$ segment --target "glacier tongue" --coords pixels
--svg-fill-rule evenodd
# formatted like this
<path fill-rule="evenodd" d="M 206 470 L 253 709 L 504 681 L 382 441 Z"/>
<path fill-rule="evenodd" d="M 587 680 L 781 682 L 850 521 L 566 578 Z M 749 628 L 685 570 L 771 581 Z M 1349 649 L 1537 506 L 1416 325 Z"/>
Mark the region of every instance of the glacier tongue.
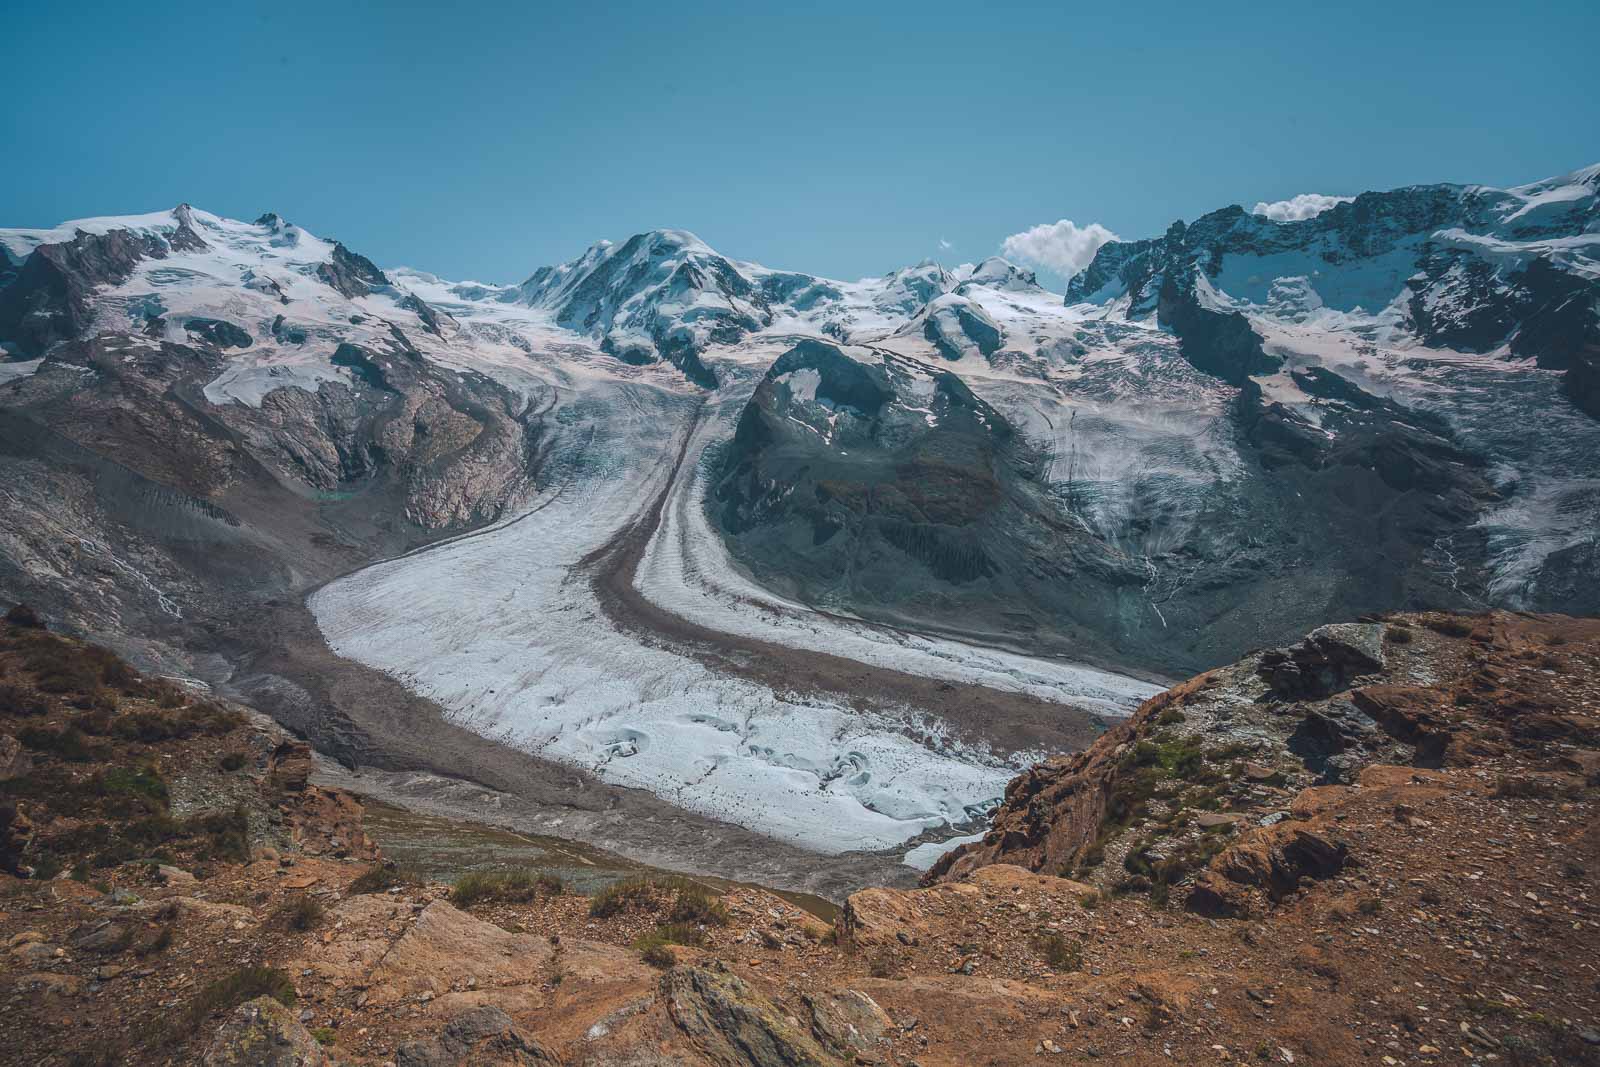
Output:
<path fill-rule="evenodd" d="M 652 600 L 713 623 L 754 630 L 795 647 L 826 647 L 871 661 L 1044 693 L 1082 695 L 1108 710 L 1123 709 L 1154 688 L 1109 674 L 1031 662 L 1024 657 L 831 622 L 780 602 L 729 573 L 697 515 L 697 478 L 675 479 L 675 461 L 687 433 L 693 457 L 738 398 L 695 428 L 695 398 L 650 384 L 567 378 L 550 383 L 563 398 L 552 484 L 519 515 L 494 527 L 367 568 L 320 589 L 309 602 L 330 644 L 339 653 L 387 671 L 438 703 L 461 725 L 535 754 L 591 768 L 608 781 L 648 789 L 682 806 L 824 852 L 888 847 L 942 824 L 966 822 L 998 796 L 1015 767 L 951 742 L 932 748 L 903 736 L 902 726 L 940 727 L 860 712 L 831 700 L 783 697 L 751 681 L 717 674 L 693 659 L 625 634 L 606 618 L 579 564 L 640 517 L 658 493 L 667 492 L 667 521 L 655 535 L 639 580 Z"/>

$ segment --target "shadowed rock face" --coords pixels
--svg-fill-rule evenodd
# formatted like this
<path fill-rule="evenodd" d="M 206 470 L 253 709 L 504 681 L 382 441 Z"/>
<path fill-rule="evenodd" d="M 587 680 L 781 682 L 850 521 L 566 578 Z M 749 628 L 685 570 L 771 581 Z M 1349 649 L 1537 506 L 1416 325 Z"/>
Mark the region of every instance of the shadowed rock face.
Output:
<path fill-rule="evenodd" d="M 1169 272 L 1163 279 L 1158 294 L 1157 309 L 1158 321 L 1177 335 L 1183 356 L 1197 368 L 1234 385 L 1241 385 L 1252 375 L 1270 374 L 1281 366 L 1281 360 L 1266 353 L 1258 336 L 1242 313 L 1217 311 L 1203 306 L 1196 292 L 1196 283 L 1193 273 L 1181 278 Z"/>
<path fill-rule="evenodd" d="M 774 589 L 824 608 L 1094 657 L 1107 662 L 1171 671 L 1200 668 L 1333 617 L 1401 607 L 1415 598 L 1456 604 L 1464 594 L 1441 583 L 1425 559 L 1440 536 L 1461 535 L 1495 495 L 1478 458 L 1461 447 L 1439 421 L 1372 394 L 1323 369 L 1294 372 L 1306 393 L 1333 398 L 1318 426 L 1268 398 L 1246 377 L 1230 416 L 1246 471 L 1216 489 L 1182 540 L 1155 559 L 1096 535 L 1047 494 L 1037 474 L 1039 457 L 1006 420 L 945 371 L 874 351 L 805 341 L 781 357 L 758 386 L 724 452 L 708 505 L 734 554 Z M 1152 563 L 1184 581 L 1152 580 Z M 1460 558 L 1475 550 L 1462 536 Z"/>
<path fill-rule="evenodd" d="M 249 333 L 241 327 L 228 321 L 208 318 L 193 318 L 184 323 L 185 330 L 198 340 L 214 345 L 219 348 L 248 348 L 254 342 Z"/>
<path fill-rule="evenodd" d="M 166 248 L 159 237 L 118 230 L 103 235 L 79 234 L 66 243 L 43 245 L 26 258 L 12 282 L 0 291 L 0 336 L 18 345 L 25 354 L 38 354 L 57 342 L 74 338 L 88 328 L 91 320 L 90 299 L 97 285 L 120 283 L 140 260 L 147 258 L 166 258 Z"/>
<path fill-rule="evenodd" d="M 971 350 L 986 359 L 1002 347 L 1005 333 L 978 306 L 958 295 L 951 294 L 937 299 L 928 307 L 922 328 L 923 335 L 945 359 L 958 361 Z"/>
<path fill-rule="evenodd" d="M 321 265 L 317 273 L 322 280 L 347 298 L 356 298 L 390 285 L 388 277 L 365 256 L 352 252 L 340 243 L 336 243 L 330 261 Z"/>
<path fill-rule="evenodd" d="M 1600 419 L 1600 342 L 1586 342 L 1581 348 L 1573 352 L 1572 361 L 1563 381 L 1563 391 L 1579 408 Z"/>
<path fill-rule="evenodd" d="M 808 341 L 779 358 L 759 385 L 724 453 L 709 505 L 736 553 L 770 582 L 817 604 L 940 626 L 957 610 L 977 628 L 1004 633 L 1008 611 L 1026 612 L 1038 593 L 1063 588 L 1070 572 L 1082 565 L 1115 574 L 1119 564 L 1090 540 L 1076 535 L 1042 500 L 1032 479 L 1037 457 L 1006 420 L 950 373 L 899 356 Z M 1029 578 L 1047 574 L 1060 580 L 1029 588 Z"/>

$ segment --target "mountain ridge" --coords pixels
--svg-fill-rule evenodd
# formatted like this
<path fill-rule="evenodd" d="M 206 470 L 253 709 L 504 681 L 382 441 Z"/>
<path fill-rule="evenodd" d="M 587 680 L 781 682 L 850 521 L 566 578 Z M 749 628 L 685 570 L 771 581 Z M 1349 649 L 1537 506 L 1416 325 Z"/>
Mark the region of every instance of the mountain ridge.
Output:
<path fill-rule="evenodd" d="M 1294 224 L 1224 210 L 1151 241 L 1105 245 L 1081 283 L 1112 287 L 1098 304 L 1045 291 L 1029 272 L 996 258 L 953 272 L 931 261 L 850 283 L 729 259 L 682 230 L 645 233 L 501 287 L 388 267 L 271 214 L 243 223 L 191 208 L 44 230 L 0 231 L 10 271 L 0 288 L 0 452 L 11 506 L 0 522 L 0 588 L 141 659 L 261 705 L 349 765 L 496 782 L 544 817 L 568 774 L 582 782 L 573 833 L 605 834 L 604 810 L 676 811 L 675 835 L 714 846 L 722 870 L 838 886 L 971 830 L 1033 751 L 1110 726 L 1160 679 L 1184 676 L 1336 619 L 1404 608 L 1599 610 L 1600 424 L 1571 399 L 1587 365 L 1592 186 L 1587 178 L 1497 191 L 1373 194 Z M 1453 323 L 1511 322 L 1494 347 L 1464 348 Z M 782 665 L 820 652 L 859 668 L 794 672 L 804 690 L 784 686 Z M 763 670 L 706 651 L 722 634 L 729 648 L 762 650 Z M 632 830 L 619 845 L 657 859 L 669 845 Z M 629 565 L 608 578 L 588 562 L 627 550 Z"/>

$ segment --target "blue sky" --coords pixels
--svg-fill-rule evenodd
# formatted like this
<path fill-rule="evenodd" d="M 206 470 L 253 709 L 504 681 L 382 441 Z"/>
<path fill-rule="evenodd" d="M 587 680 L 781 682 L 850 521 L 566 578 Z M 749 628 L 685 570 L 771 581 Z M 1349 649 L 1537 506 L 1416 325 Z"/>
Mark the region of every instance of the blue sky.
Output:
<path fill-rule="evenodd" d="M 1514 185 L 1600 161 L 1600 6 L 1591 2 L 1263 4 L 884 3 L 414 4 L 397 3 L 105 4 L 13 0 L 0 15 L 9 94 L 0 116 L 0 226 L 48 225 L 79 216 L 150 211 L 184 201 L 237 218 L 272 210 L 390 265 L 412 265 L 454 278 L 518 281 L 539 265 L 571 258 L 593 241 L 665 225 L 692 229 L 729 256 L 851 279 L 932 256 L 950 264 L 995 253 L 1007 235 L 1065 218 L 1139 238 L 1222 205 L 1444 180 Z"/>

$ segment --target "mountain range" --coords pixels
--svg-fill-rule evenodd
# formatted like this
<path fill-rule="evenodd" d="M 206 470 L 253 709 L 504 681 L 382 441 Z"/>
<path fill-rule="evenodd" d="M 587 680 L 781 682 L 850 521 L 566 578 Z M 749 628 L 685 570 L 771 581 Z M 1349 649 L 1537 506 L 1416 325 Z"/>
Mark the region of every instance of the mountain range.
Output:
<path fill-rule="evenodd" d="M 1011 773 L 1042 752 L 1080 747 L 1167 679 L 1228 662 L 1328 622 L 1399 609 L 1600 610 L 1600 165 L 1517 188 L 1433 184 L 1365 194 L 1287 222 L 1228 206 L 1147 240 L 1107 242 L 1060 295 L 1003 258 L 953 270 L 930 262 L 850 283 L 736 261 L 682 230 L 652 230 L 502 286 L 386 267 L 272 214 L 237 222 L 193 208 L 0 231 L 1 600 L 27 600 L 152 669 L 249 699 L 348 764 L 442 796 L 462 780 L 522 798 L 575 833 L 658 858 L 684 846 L 616 810 L 687 812 L 687 832 L 724 843 L 725 863 L 801 870 L 800 852 L 882 852 L 981 824 Z"/>

